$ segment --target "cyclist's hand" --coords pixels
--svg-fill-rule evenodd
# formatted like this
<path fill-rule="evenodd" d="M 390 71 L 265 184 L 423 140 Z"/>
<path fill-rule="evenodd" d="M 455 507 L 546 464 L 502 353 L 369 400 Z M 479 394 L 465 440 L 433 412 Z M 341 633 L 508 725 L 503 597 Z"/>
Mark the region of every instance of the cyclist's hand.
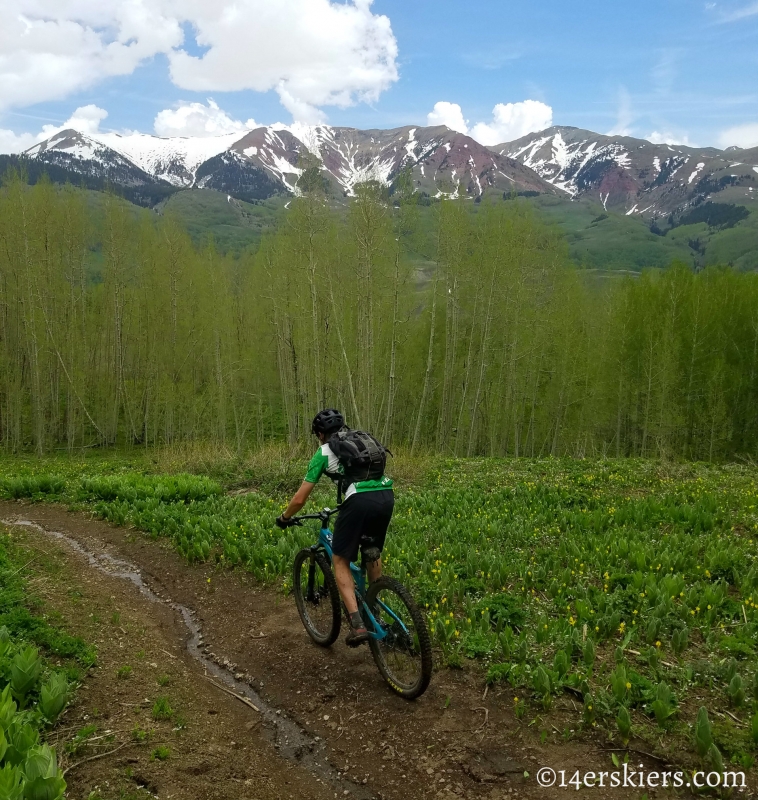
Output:
<path fill-rule="evenodd" d="M 275 523 L 280 529 L 285 529 L 292 526 L 297 525 L 296 521 L 290 518 L 288 519 L 283 517 L 283 515 L 276 518 Z"/>

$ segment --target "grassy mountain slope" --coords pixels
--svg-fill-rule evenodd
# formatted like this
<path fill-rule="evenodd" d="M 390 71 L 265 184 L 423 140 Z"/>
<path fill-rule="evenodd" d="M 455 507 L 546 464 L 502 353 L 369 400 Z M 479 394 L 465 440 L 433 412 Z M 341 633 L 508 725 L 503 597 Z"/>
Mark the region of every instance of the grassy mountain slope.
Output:
<path fill-rule="evenodd" d="M 647 223 L 641 219 L 605 211 L 602 205 L 589 200 L 571 202 L 560 198 L 551 198 L 542 196 L 531 201 L 545 218 L 559 227 L 566 235 L 571 256 L 578 264 L 590 269 L 639 271 L 647 267 L 663 267 L 677 259 L 693 264 L 693 253 L 685 242 L 675 242 L 651 233 Z"/>
<path fill-rule="evenodd" d="M 546 221 L 557 226 L 567 238 L 571 258 L 582 267 L 603 272 L 638 272 L 647 267 L 665 267 L 676 259 L 696 267 L 712 264 L 729 264 L 740 270 L 758 270 L 758 210 L 753 210 L 743 196 L 747 190 L 739 187 L 729 187 L 714 198 L 720 203 L 728 203 L 749 210 L 749 214 L 731 227 L 710 227 L 704 222 L 692 225 L 679 225 L 671 230 L 661 221 L 665 236 L 651 233 L 650 223 L 637 216 L 628 216 L 607 211 L 601 205 L 589 199 L 572 201 L 567 198 L 543 195 L 520 199 L 531 204 Z M 157 205 L 151 213 L 175 215 L 197 245 L 212 237 L 221 253 L 238 253 L 257 248 L 265 232 L 274 230 L 286 217 L 291 197 L 277 196 L 264 201 L 247 202 L 231 198 L 225 193 L 210 189 L 177 190 Z M 418 264 L 419 276 L 428 271 L 434 248 L 434 220 L 435 204 L 419 207 Z M 95 227 L 100 225 L 106 196 L 99 186 L 86 191 Z M 92 252 L 92 269 L 98 273 L 99 248 Z M 487 202 L 499 202 L 501 195 L 495 194 Z M 30 182 L 34 182 L 40 175 L 29 175 Z M 135 214 L 140 213 L 137 207 L 129 203 Z M 468 204 L 474 212 L 480 206 Z"/>
<path fill-rule="evenodd" d="M 200 244 L 212 236 L 219 250 L 223 252 L 238 252 L 257 247 L 264 232 L 275 228 L 281 220 L 287 199 L 277 197 L 255 203 L 250 203 L 230 198 L 224 193 L 209 189 L 182 190 L 175 194 L 157 208 L 158 212 L 174 214 L 186 228 L 195 243 Z"/>
<path fill-rule="evenodd" d="M 723 230 L 708 229 L 703 223 L 695 226 L 685 226 L 671 233 L 690 232 L 691 238 L 698 238 L 705 250 L 702 261 L 705 265 L 712 264 L 727 264 L 741 270 L 758 270 L 758 212 L 752 212 L 747 218 L 734 227 Z"/>
<path fill-rule="evenodd" d="M 527 199 L 547 221 L 558 226 L 567 238 L 572 259 L 585 268 L 606 271 L 639 271 L 648 267 L 665 267 L 676 259 L 695 266 L 725 262 L 743 270 L 758 269 L 758 212 L 752 211 L 749 217 L 731 228 L 720 230 L 710 228 L 704 223 L 677 227 L 661 235 L 652 234 L 648 222 L 640 218 L 605 211 L 601 205 L 590 200 L 572 201 L 563 198 L 542 196 Z M 226 194 L 208 189 L 179 191 L 158 207 L 159 213 L 174 213 L 187 229 L 195 242 L 200 243 L 212 235 L 219 249 L 225 252 L 240 252 L 250 247 L 256 248 L 264 232 L 275 228 L 286 215 L 287 198 L 272 198 L 255 204 L 228 198 Z M 420 217 L 422 246 L 419 258 L 426 261 L 431 255 L 434 208 L 422 207 Z M 734 202 L 740 199 L 723 197 Z M 696 242 L 698 250 L 690 246 Z"/>

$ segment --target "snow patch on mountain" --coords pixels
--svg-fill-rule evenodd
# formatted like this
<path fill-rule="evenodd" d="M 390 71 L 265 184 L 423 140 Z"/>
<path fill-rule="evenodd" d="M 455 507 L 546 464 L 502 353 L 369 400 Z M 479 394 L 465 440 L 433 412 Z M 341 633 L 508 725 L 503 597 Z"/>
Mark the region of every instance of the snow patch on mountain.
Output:
<path fill-rule="evenodd" d="M 241 134 L 236 132 L 215 137 L 180 137 L 162 138 L 146 134 L 134 133 L 124 135 L 116 133 L 98 133 L 94 138 L 126 158 L 146 172 L 178 186 L 191 186 L 194 182 L 194 175 L 200 165 L 209 159 L 227 150 L 233 143 L 241 138 Z"/>
<path fill-rule="evenodd" d="M 352 194 L 356 184 L 370 180 L 375 180 L 385 184 L 389 183 L 389 178 L 395 167 L 394 159 L 377 160 L 365 165 L 358 164 L 356 159 L 357 153 L 353 153 L 350 157 L 345 159 L 345 163 L 338 171 L 336 176 L 341 184 L 348 194 Z"/>
<path fill-rule="evenodd" d="M 692 183 L 699 173 L 705 166 L 705 162 L 701 162 L 697 164 L 697 168 L 691 174 L 688 179 L 688 184 Z"/>
<path fill-rule="evenodd" d="M 408 134 L 408 140 L 405 145 L 406 155 L 409 159 L 413 157 L 416 144 L 415 135 L 416 129 L 412 128 Z"/>
<path fill-rule="evenodd" d="M 499 150 L 500 154 L 518 160 L 523 164 L 533 170 L 545 180 L 572 196 L 578 195 L 582 189 L 578 182 L 584 169 L 593 163 L 612 162 L 624 169 L 632 163 L 629 154 L 623 146 L 615 143 L 602 144 L 597 141 L 585 139 L 578 141 L 567 141 L 560 130 L 547 136 L 541 136 L 524 144 L 523 141 L 515 146 L 507 146 Z"/>
<path fill-rule="evenodd" d="M 27 150 L 26 154 L 30 156 L 38 155 L 47 150 L 52 150 L 65 153 L 73 157 L 83 160 L 99 160 L 103 148 L 99 143 L 88 137 L 66 129 L 56 134 L 45 142 L 40 143 Z"/>
<path fill-rule="evenodd" d="M 290 163 L 284 156 L 277 153 L 270 149 L 265 149 L 260 152 L 259 158 L 264 167 L 271 172 L 282 181 L 289 190 L 298 195 L 297 182 L 298 178 L 303 174 L 303 169 Z"/>
<path fill-rule="evenodd" d="M 276 123 L 268 128 L 274 132 L 287 131 L 304 146 L 310 153 L 318 158 L 322 158 L 322 154 L 323 148 L 331 145 L 334 141 L 334 129 L 326 125 L 309 125 L 304 123 L 296 122 L 289 125 L 282 123 Z"/>

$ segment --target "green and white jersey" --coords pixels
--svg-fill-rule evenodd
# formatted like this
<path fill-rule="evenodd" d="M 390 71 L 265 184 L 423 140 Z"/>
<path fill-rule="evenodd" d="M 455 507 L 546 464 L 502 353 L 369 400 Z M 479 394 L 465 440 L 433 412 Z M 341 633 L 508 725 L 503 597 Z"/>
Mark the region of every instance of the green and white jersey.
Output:
<path fill-rule="evenodd" d="M 309 483 L 317 483 L 324 473 L 335 474 L 344 474 L 344 470 L 337 457 L 332 451 L 328 443 L 325 443 L 316 451 L 309 464 L 305 479 Z M 356 493 L 389 489 L 393 488 L 393 481 L 385 475 L 381 479 L 353 482 L 347 488 L 344 495 L 345 500 Z"/>

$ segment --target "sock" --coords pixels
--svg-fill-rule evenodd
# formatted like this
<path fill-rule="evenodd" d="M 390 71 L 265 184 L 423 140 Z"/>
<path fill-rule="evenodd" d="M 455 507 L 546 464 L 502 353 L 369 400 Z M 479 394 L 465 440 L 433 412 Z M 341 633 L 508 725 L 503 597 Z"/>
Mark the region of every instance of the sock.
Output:
<path fill-rule="evenodd" d="M 363 627 L 363 621 L 359 611 L 350 614 L 350 624 L 352 628 L 358 628 Z"/>

